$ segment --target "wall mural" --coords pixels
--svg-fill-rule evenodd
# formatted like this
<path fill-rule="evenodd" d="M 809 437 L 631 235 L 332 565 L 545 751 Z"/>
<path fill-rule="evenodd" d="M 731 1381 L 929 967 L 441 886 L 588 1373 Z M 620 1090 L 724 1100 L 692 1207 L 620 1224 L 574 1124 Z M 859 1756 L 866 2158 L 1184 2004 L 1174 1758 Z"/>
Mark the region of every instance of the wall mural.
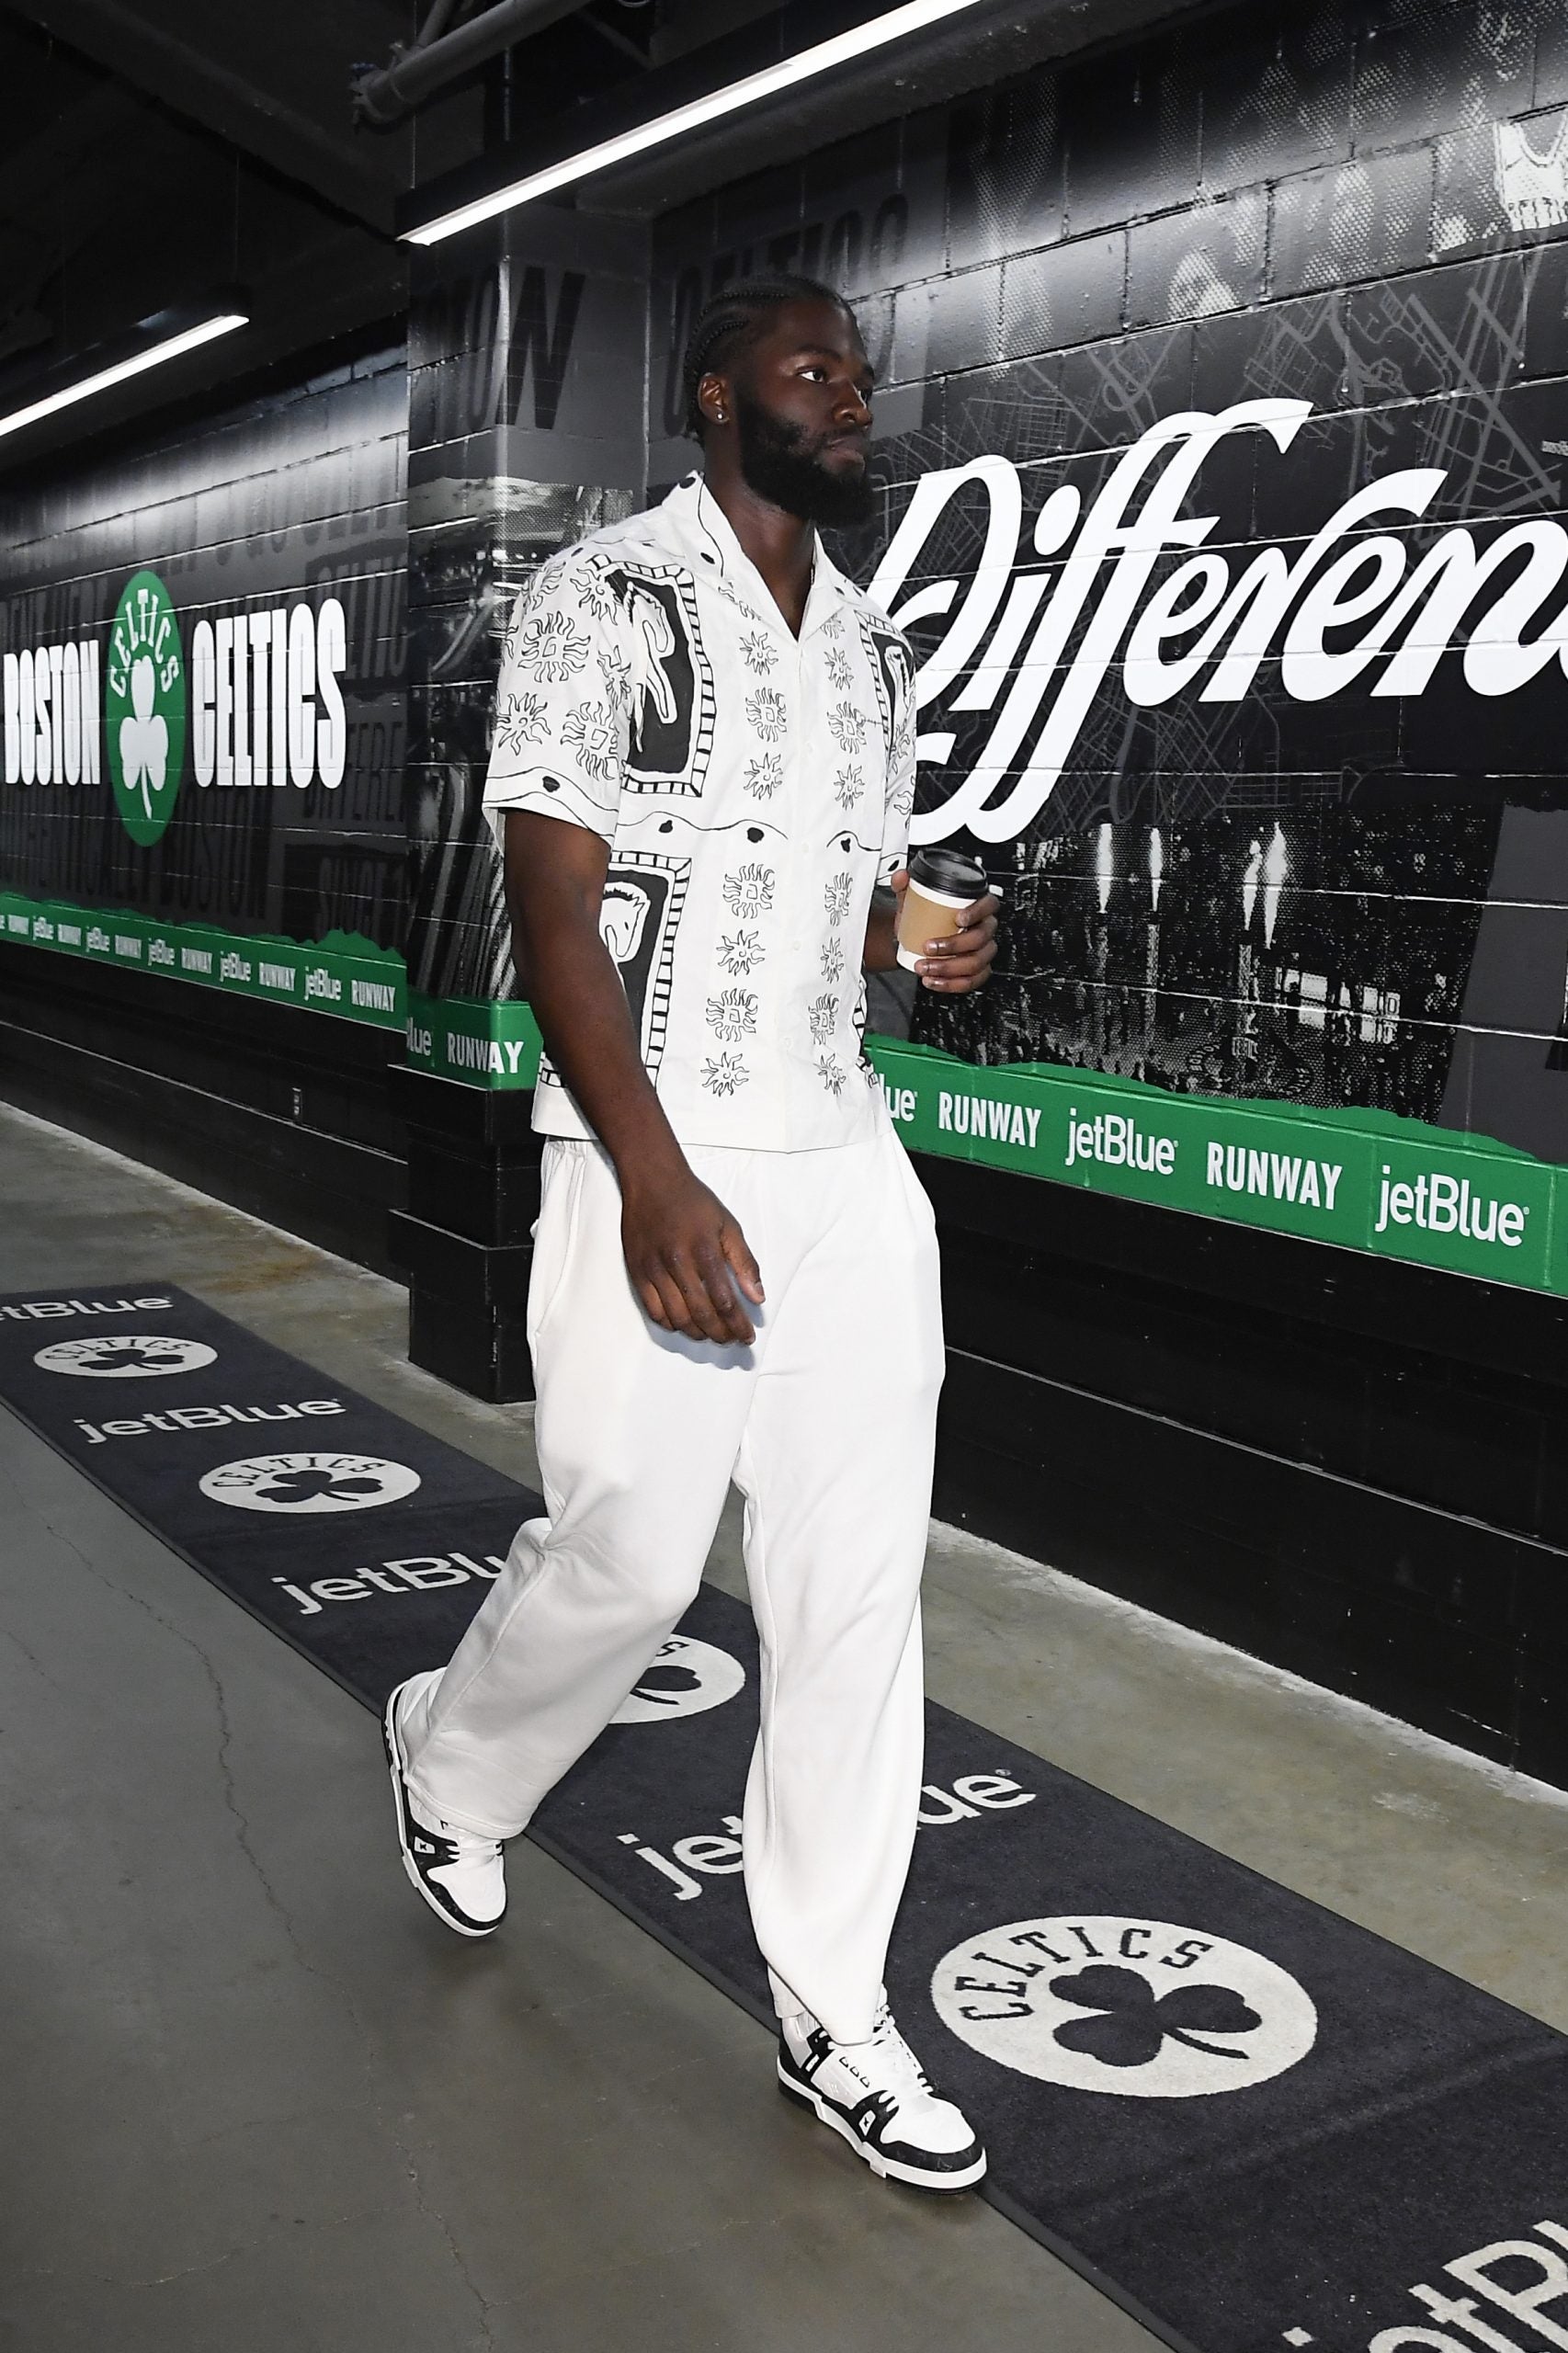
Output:
<path fill-rule="evenodd" d="M 24 501 L 0 565 L 0 931 L 43 947 L 394 1027 L 403 1023 L 403 369 L 397 350 L 127 468 L 109 467 Z"/>
<path fill-rule="evenodd" d="M 1440 1124 L 1472 1124 L 1448 1089 L 1481 928 L 1512 812 L 1523 817 L 1534 849 L 1532 899 L 1568 902 L 1568 832 L 1547 820 L 1559 801 L 1568 533 L 1544 506 L 1556 480 L 1508 416 L 1445 398 L 1399 420 L 1401 464 L 1383 469 L 1364 419 L 1334 471 L 1310 401 L 1272 396 L 1155 416 L 1124 451 L 1025 468 L 990 449 L 920 476 L 869 585 L 911 627 L 924 654 L 921 839 L 966 838 L 1006 881 L 1011 908 L 1005 983 L 941 1016 L 940 1040 L 981 1061 L 1051 1058 L 1184 1087 L 1388 1109 Z M 1568 1157 L 1568 1096 L 1510 1113 L 1501 1137 Z M 1515 999 L 1516 1024 L 1555 1036 L 1563 1013 L 1562 972 L 1547 995 Z M 1019 387 L 1031 424 L 1065 444 L 1083 417 Z M 993 394 L 972 432 L 1017 446 Z M 1478 268 L 1469 301 L 1487 304 L 1499 265 Z M 1289 380 L 1278 353 L 1261 353 L 1259 376 Z"/>
<path fill-rule="evenodd" d="M 1568 1289 L 1568 1200 L 1552 1170 L 1568 1160 L 1568 531 L 1562 492 L 1568 290 L 1568 44 L 1555 10 L 1395 1 L 1379 9 L 1253 9 L 1205 21 L 1201 62 L 1181 37 L 1032 76 L 904 126 L 887 167 L 902 195 L 903 267 L 871 276 L 859 306 L 880 372 L 881 517 L 844 555 L 916 642 L 922 723 L 917 839 L 955 841 L 984 859 L 1008 903 L 994 982 L 971 1000 L 915 1003 L 913 1038 L 877 1047 L 895 1116 L 918 1145 L 1551 1289 Z M 699 217 L 669 224 L 665 350 L 699 290 L 772 256 L 776 218 L 792 206 L 809 239 L 835 177 L 818 157 L 797 184 L 728 191 L 702 250 Z"/>

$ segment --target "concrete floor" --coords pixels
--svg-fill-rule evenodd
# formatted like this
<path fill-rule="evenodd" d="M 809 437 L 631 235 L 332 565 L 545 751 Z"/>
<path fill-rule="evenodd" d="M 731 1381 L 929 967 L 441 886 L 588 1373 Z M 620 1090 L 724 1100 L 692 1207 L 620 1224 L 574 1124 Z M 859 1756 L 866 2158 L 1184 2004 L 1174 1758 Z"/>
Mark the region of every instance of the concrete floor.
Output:
<path fill-rule="evenodd" d="M 0 1965 L 8 2051 L 0 2232 L 0 2344 L 26 2353 L 471 2353 L 471 2349 L 749 2353 L 1131 2353 L 1155 2341 L 978 2200 L 939 2204 L 887 2189 L 772 2090 L 767 2034 L 569 1875 L 525 1844 L 512 1851 L 513 1910 L 504 1941 L 463 1948 L 423 1914 L 397 1866 L 376 1728 L 362 1710 L 121 1515 L 38 1440 L 0 1412 L 0 1823 L 8 1920 Z M 1568 1802 L 973 1539 L 936 1529 L 928 1576 L 930 1682 L 936 1698 L 1221 1849 L 1568 2029 Z M 403 1296 L 395 1287 L 50 1127 L 0 1108 L 0 1290 L 167 1278 L 474 1455 L 532 1478 L 528 1409 L 479 1406 L 406 1365 Z M 739 1590 L 735 1529 L 724 1528 L 710 1574 Z"/>

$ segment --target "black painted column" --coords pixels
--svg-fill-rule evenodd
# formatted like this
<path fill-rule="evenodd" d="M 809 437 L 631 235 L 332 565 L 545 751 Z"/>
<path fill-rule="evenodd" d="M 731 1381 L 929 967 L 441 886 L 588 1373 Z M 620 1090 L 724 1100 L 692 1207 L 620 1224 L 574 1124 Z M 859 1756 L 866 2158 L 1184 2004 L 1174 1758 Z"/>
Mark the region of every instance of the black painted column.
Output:
<path fill-rule="evenodd" d="M 393 1218 L 392 1254 L 410 1281 L 410 1358 L 461 1388 L 494 1400 L 532 1394 L 524 1326 L 531 1224 L 537 1213 L 539 1148 L 528 1123 L 537 1040 L 512 974 L 498 856 L 480 804 L 494 722 L 494 687 L 506 614 L 528 576 L 551 553 L 639 505 L 643 488 L 647 235 L 641 226 L 536 206 L 484 225 L 417 257 L 410 321 L 408 809 L 410 859 L 408 1066 L 393 1078 L 398 1108 L 409 1127 L 409 1211 Z"/>
<path fill-rule="evenodd" d="M 525 1327 L 531 1228 L 538 1212 L 540 1145 L 530 1126 L 531 1094 L 523 1090 L 492 1091 L 405 1068 L 392 1074 L 394 1106 L 408 1126 L 409 1208 L 392 1215 L 392 1249 L 410 1288 L 410 1360 L 474 1395 L 499 1401 L 533 1395 Z"/>

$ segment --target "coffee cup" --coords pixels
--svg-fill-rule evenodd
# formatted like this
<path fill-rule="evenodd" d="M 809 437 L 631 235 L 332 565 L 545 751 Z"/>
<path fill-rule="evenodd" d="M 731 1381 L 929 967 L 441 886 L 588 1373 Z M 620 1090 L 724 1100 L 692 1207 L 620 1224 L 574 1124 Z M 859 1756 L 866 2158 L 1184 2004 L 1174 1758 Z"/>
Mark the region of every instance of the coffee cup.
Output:
<path fill-rule="evenodd" d="M 940 847 L 917 850 L 910 861 L 910 878 L 897 925 L 897 963 L 907 970 L 915 970 L 925 956 L 928 944 L 950 937 L 962 928 L 962 913 L 989 891 L 987 872 L 976 860 Z"/>

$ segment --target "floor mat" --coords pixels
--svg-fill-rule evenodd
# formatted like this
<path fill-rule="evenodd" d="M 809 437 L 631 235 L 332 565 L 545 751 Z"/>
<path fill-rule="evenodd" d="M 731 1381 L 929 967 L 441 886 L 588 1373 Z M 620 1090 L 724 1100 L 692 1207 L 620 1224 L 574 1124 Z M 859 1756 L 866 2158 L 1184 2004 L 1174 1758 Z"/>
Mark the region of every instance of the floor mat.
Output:
<path fill-rule="evenodd" d="M 985 2131 L 992 2201 L 1176 2347 L 1210 2353 L 1316 2347 L 1329 2353 L 1568 2347 L 1568 2040 L 941 1708 L 931 1707 L 921 1833 L 889 1971 L 893 2005 L 915 2048 Z M 405 1674 L 443 1660 L 497 1572 L 515 1528 L 540 1498 L 165 1284 L 0 1300 L 0 1399 L 143 1524 L 370 1708 Z M 757 1648 L 747 1611 L 708 1588 L 605 1734 L 543 1807 L 530 1836 L 756 2016 L 769 2010 L 739 1877 L 738 1815 L 756 1718 Z"/>

